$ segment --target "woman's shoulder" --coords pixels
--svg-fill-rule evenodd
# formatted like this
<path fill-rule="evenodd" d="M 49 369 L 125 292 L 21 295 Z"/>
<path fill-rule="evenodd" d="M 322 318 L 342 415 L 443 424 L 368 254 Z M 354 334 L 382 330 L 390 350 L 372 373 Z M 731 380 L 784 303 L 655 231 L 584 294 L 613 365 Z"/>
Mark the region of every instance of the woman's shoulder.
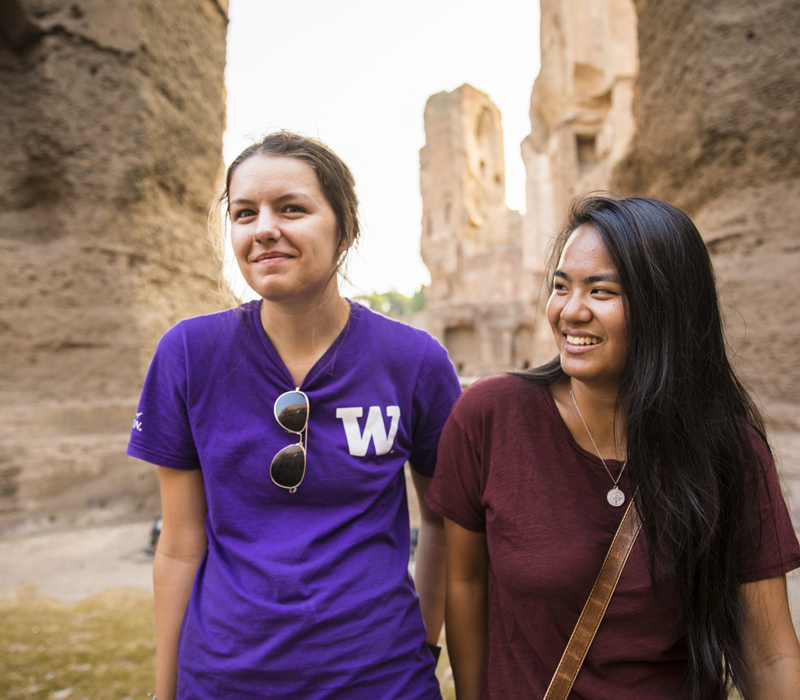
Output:
<path fill-rule="evenodd" d="M 551 401 L 548 387 L 533 382 L 518 374 L 504 373 L 479 379 L 471 384 L 465 389 L 454 408 L 453 413 L 457 418 L 473 420 L 492 417 L 498 413 L 507 415 L 536 410 L 547 405 Z"/>
<path fill-rule="evenodd" d="M 226 339 L 232 339 L 252 328 L 252 315 L 258 311 L 255 301 L 238 307 L 187 318 L 179 321 L 164 333 L 159 343 L 159 350 L 163 351 L 173 349 L 191 347 L 195 349 L 207 345 L 218 346 L 225 343 Z"/>
<path fill-rule="evenodd" d="M 449 358 L 446 349 L 432 334 L 425 330 L 410 325 L 399 320 L 387 317 L 356 302 L 351 302 L 353 315 L 358 324 L 360 342 L 369 344 L 385 357 L 405 358 L 410 356 L 417 357 L 424 357 L 426 363 L 430 362 L 437 363 L 445 361 L 449 364 Z"/>
<path fill-rule="evenodd" d="M 398 319 L 388 317 L 362 304 L 351 300 L 352 314 L 357 318 L 359 323 L 372 330 L 392 336 L 406 339 L 410 341 L 427 342 L 431 340 L 438 342 L 429 332 L 413 326 Z"/>
<path fill-rule="evenodd" d="M 464 397 L 471 395 L 476 400 L 496 396 L 498 400 L 505 400 L 510 396 L 518 396 L 523 395 L 528 398 L 535 398 L 543 396 L 550 392 L 547 387 L 531 381 L 519 374 L 507 372 L 481 378 L 471 383 L 465 391 Z"/>

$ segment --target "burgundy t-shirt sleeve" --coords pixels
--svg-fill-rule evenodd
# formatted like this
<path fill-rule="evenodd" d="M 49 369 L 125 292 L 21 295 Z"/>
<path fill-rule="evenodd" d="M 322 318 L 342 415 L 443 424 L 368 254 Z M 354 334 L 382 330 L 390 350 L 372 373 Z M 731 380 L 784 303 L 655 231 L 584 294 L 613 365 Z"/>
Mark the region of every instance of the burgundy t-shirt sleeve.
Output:
<path fill-rule="evenodd" d="M 480 454 L 473 444 L 468 430 L 461 424 L 465 421 L 472 423 L 474 408 L 471 404 L 469 391 L 467 391 L 456 404 L 444 428 L 439 445 L 437 465 L 433 481 L 426 495 L 426 502 L 436 512 L 468 530 L 479 532 L 486 532 L 485 511 L 482 501 L 482 467 Z"/>
<path fill-rule="evenodd" d="M 744 583 L 762 580 L 782 575 L 800 566 L 800 548 L 782 492 L 774 464 L 761 437 L 754 437 L 755 446 L 762 464 L 762 481 L 760 491 L 760 501 L 759 520 L 753 524 L 750 541 L 744 545 L 742 560 L 739 571 L 740 580 Z"/>

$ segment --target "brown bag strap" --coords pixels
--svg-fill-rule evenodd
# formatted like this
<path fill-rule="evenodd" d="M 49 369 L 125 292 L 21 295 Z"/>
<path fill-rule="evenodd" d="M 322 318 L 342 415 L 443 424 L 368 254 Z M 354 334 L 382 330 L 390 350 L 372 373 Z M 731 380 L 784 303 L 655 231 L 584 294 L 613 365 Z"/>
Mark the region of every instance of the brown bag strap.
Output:
<path fill-rule="evenodd" d="M 569 694 L 613 594 L 623 569 L 641 528 L 641 522 L 632 499 L 615 535 L 594 585 L 546 692 L 543 700 L 565 700 Z"/>

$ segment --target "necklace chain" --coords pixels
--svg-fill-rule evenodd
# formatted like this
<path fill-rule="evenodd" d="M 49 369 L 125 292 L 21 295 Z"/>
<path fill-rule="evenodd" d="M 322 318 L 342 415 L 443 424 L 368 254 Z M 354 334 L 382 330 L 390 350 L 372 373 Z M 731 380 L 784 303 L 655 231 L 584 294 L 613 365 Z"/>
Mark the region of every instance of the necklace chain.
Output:
<path fill-rule="evenodd" d="M 624 501 L 624 495 L 618 486 L 618 484 L 627 465 L 628 461 L 627 456 L 617 479 L 614 478 L 601 454 L 576 401 L 572 388 L 570 394 L 574 405 L 599 458 L 614 485 L 607 495 L 607 499 L 612 506 L 620 506 Z"/>

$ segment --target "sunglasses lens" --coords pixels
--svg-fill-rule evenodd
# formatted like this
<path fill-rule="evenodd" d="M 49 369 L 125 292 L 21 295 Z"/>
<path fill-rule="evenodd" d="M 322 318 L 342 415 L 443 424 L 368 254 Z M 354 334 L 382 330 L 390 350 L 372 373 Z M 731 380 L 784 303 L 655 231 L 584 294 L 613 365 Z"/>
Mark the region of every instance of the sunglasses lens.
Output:
<path fill-rule="evenodd" d="M 276 484 L 282 487 L 292 489 L 296 488 L 302 482 L 304 475 L 306 463 L 305 453 L 303 449 L 300 445 L 294 445 L 285 448 L 276 454 L 271 464 L 270 471 L 271 477 Z"/>
<path fill-rule="evenodd" d="M 302 432 L 306 427 L 308 416 L 308 400 L 305 394 L 298 391 L 283 393 L 275 402 L 275 415 L 278 422 L 282 427 L 291 432 L 298 433 Z"/>

